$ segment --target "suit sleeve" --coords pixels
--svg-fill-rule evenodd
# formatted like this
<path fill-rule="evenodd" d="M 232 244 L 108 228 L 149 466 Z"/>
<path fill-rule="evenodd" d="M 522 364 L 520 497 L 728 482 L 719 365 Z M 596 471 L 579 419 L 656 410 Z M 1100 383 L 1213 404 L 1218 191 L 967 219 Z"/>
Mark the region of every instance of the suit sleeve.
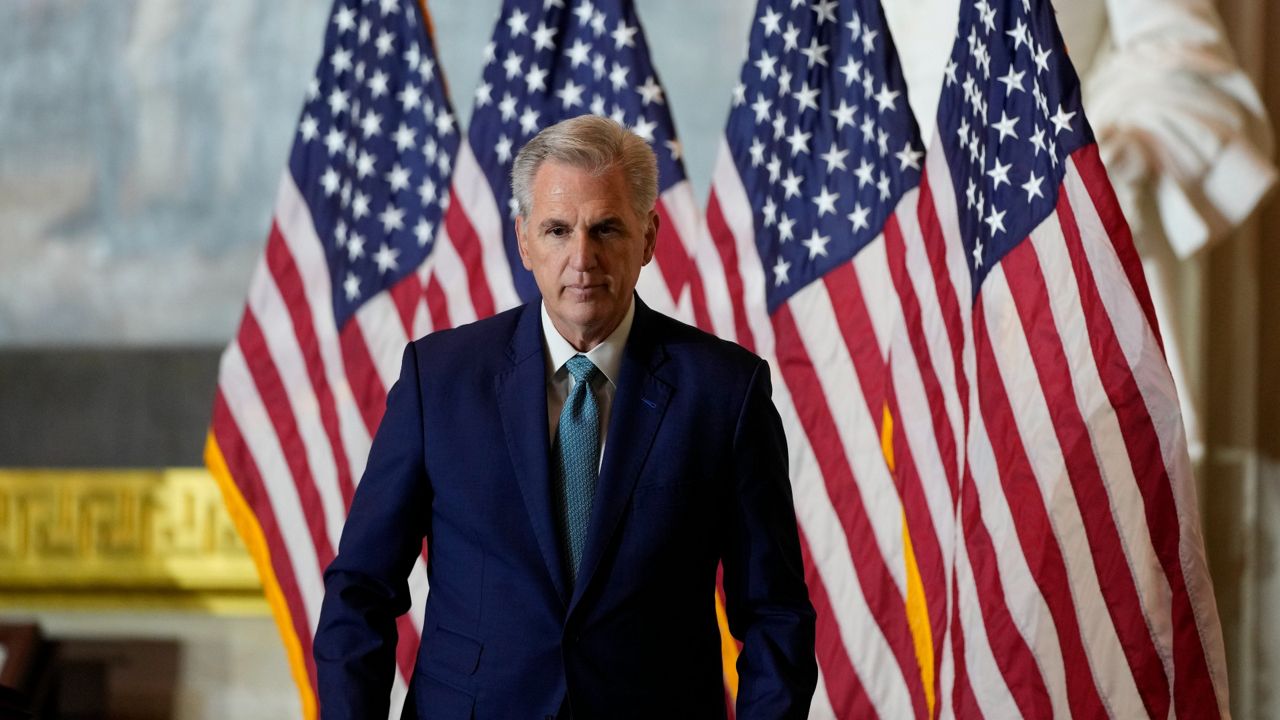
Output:
<path fill-rule="evenodd" d="M 386 410 L 372 445 L 365 473 L 356 491 L 342 534 L 338 553 L 324 574 L 325 593 L 314 643 L 314 650 L 321 717 L 329 719 L 387 717 L 394 670 L 397 639 L 395 619 L 411 607 L 407 577 L 429 531 L 431 492 L 424 465 L 423 422 L 419 374 L 415 346 L 411 343 L 404 352 L 400 377 L 389 392 Z"/>
<path fill-rule="evenodd" d="M 807 593 L 789 478 L 786 440 L 778 414 L 770 398 L 771 389 L 767 363 L 760 361 L 747 389 L 735 432 L 729 502 L 731 509 L 723 559 L 727 614 L 732 634 L 744 644 L 736 666 L 740 677 L 736 716 L 741 720 L 806 717 L 817 680 L 815 653 L 815 614 Z"/>

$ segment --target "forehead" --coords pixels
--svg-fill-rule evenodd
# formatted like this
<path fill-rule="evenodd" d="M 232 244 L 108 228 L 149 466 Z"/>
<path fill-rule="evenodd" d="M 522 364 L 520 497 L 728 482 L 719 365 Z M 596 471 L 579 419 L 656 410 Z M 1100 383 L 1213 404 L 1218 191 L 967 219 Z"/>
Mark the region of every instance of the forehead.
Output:
<path fill-rule="evenodd" d="M 588 210 L 590 214 L 620 214 L 629 210 L 629 194 L 625 176 L 619 165 L 612 166 L 602 172 L 598 172 L 555 160 L 546 160 L 538 169 L 531 188 L 532 214 L 562 213 L 571 210 L 579 212 Z"/>

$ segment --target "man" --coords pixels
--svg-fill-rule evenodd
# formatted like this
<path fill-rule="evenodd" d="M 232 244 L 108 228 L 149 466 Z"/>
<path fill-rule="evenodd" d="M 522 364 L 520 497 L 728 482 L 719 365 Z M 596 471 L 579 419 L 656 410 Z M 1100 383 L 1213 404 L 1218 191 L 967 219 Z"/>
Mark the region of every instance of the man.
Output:
<path fill-rule="evenodd" d="M 787 471 L 785 437 L 770 398 L 769 367 L 749 352 L 655 313 L 633 295 L 639 271 L 652 257 L 658 229 L 656 157 L 642 140 L 607 119 L 584 115 L 547 128 L 521 149 L 513 169 L 513 190 L 521 211 L 515 224 L 523 263 L 533 274 L 544 299 L 470 325 L 434 334 L 410 344 L 350 511 L 338 554 L 325 574 L 326 594 L 314 645 L 323 717 L 385 718 L 394 664 L 395 618 L 411 607 L 406 578 L 425 535 L 429 551 L 429 588 L 422 639 L 405 714 L 425 718 L 708 718 L 725 716 L 714 594 L 717 563 L 722 563 L 730 629 L 741 642 L 738 718 L 804 718 L 816 683 L 813 610 L 807 597 Z"/>

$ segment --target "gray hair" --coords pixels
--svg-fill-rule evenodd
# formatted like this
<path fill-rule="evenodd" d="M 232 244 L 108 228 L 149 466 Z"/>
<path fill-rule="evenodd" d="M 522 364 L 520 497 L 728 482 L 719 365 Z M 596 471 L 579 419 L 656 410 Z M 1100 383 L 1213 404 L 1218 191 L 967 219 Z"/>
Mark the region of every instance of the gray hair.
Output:
<path fill-rule="evenodd" d="M 528 217 L 532 210 L 532 187 L 536 174 L 545 160 L 552 160 L 585 170 L 595 176 L 603 175 L 616 167 L 621 168 L 628 186 L 633 211 L 643 218 L 655 206 L 658 190 L 657 157 L 646 141 L 610 119 L 593 115 L 581 115 L 560 122 L 543 129 L 516 154 L 512 169 L 512 190 L 522 216 Z"/>

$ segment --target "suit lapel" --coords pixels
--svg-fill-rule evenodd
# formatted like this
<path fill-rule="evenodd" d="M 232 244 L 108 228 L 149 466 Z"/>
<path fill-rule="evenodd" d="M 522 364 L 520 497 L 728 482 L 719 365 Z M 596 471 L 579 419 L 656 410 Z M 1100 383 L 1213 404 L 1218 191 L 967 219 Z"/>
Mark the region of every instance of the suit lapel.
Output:
<path fill-rule="evenodd" d="M 569 596 L 564 575 L 551 504 L 550 491 L 546 375 L 539 305 L 535 303 L 525 306 L 508 350 L 513 367 L 495 377 L 496 390 L 505 438 L 521 493 L 542 555 L 552 581 L 562 601 Z"/>
<path fill-rule="evenodd" d="M 665 349 L 654 333 L 655 314 L 636 297 L 636 313 L 626 346 L 610 415 L 608 435 L 589 526 L 587 541 L 569 609 L 572 613 L 592 577 L 628 503 L 662 421 L 674 386 L 658 375 L 666 356 Z"/>

